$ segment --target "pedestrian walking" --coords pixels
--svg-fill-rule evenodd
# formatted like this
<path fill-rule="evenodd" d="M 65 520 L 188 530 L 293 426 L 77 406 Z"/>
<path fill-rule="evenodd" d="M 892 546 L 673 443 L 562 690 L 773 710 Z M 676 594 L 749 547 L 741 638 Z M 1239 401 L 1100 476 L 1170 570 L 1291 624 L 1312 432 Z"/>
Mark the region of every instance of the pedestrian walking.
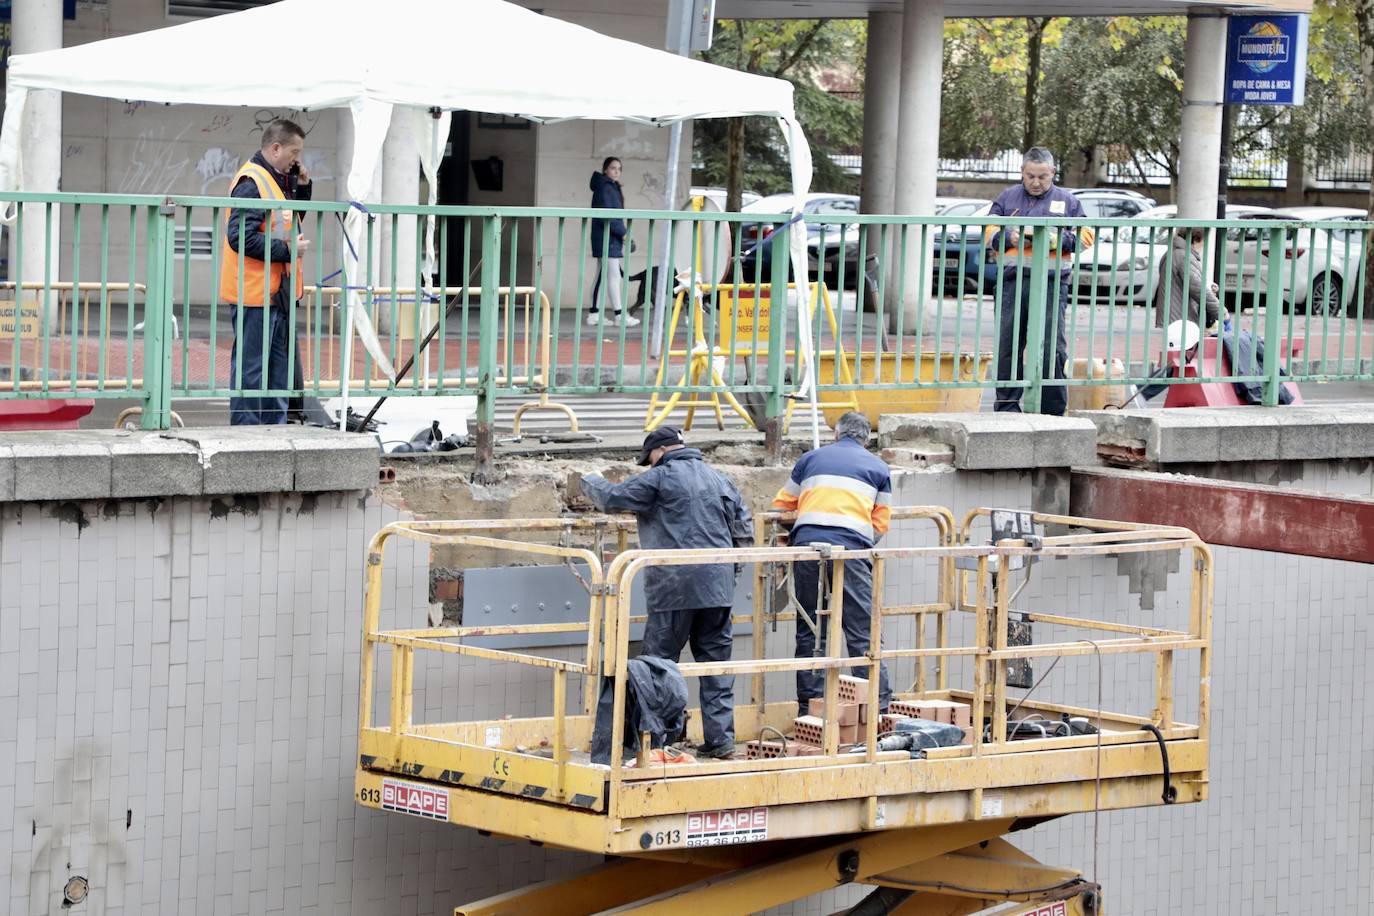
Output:
<path fill-rule="evenodd" d="M 591 251 L 598 264 L 586 321 L 588 325 L 598 325 L 601 320 L 601 306 L 604 301 L 610 301 L 614 320 L 630 327 L 638 325 L 639 320 L 624 312 L 622 307 L 623 263 L 626 229 L 625 221 L 617 217 L 591 219 Z M 622 170 L 621 159 L 612 156 L 604 159 L 601 171 L 592 173 L 589 185 L 592 192 L 592 207 L 598 209 L 624 210 L 624 196 L 620 181 Z"/>

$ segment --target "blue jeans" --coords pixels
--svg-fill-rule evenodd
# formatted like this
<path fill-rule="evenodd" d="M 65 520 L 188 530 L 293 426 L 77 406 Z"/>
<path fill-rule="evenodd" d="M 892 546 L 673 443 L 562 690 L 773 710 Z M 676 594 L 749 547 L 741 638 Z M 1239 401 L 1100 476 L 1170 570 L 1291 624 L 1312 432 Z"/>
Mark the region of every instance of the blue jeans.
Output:
<path fill-rule="evenodd" d="M 264 307 L 247 307 L 242 310 L 242 332 L 235 336 L 230 355 L 230 388 L 242 391 L 244 395 L 230 397 L 231 425 L 277 425 L 287 423 L 287 398 L 283 396 L 247 396 L 249 390 L 284 390 L 291 387 L 288 371 L 288 361 L 292 338 L 288 308 L 275 304 L 266 309 L 267 361 L 265 385 L 263 361 Z M 231 322 L 238 332 L 239 307 L 231 304 Z M 237 363 L 241 345 L 242 349 L 241 374 Z"/>
<path fill-rule="evenodd" d="M 1025 382 L 1025 352 L 1028 335 L 1032 273 L 1029 269 L 1004 268 L 1001 279 L 1002 289 L 999 305 L 999 329 L 996 373 L 999 382 Z M 1046 306 L 1044 315 L 1042 377 L 1046 379 L 1064 379 L 1067 359 L 1064 321 L 1069 289 L 1070 271 L 1049 271 L 1046 280 Z M 1063 416 L 1067 405 L 1067 389 L 1064 385 L 1046 384 L 1041 387 L 1041 414 Z M 999 384 L 996 390 L 995 411 L 1019 412 L 1023 387 L 1019 384 Z"/>
<path fill-rule="evenodd" d="M 843 579 L 842 629 L 846 645 L 844 650 L 851 657 L 862 656 L 869 651 L 871 639 L 872 589 L 872 561 L 852 559 L 845 561 Z M 827 651 L 828 617 L 814 614 L 819 602 L 818 588 L 821 576 L 829 581 L 831 563 L 814 561 L 795 561 L 792 572 L 797 601 L 818 621 L 821 636 L 820 645 L 822 655 L 835 654 Z M 825 672 L 814 670 L 798 670 L 796 680 L 799 715 L 806 715 L 808 700 L 824 696 Z M 804 619 L 796 622 L 796 658 L 815 656 L 816 637 Z M 891 691 L 886 663 L 880 665 L 879 710 L 886 711 L 890 703 Z M 868 679 L 869 669 L 856 667 L 850 670 L 853 676 Z"/>

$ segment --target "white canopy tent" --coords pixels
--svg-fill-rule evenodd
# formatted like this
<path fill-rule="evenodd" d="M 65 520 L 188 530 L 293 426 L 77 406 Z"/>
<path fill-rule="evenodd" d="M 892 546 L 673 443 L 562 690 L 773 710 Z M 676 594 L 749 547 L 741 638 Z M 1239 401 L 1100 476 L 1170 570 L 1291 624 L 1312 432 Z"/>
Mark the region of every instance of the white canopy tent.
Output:
<path fill-rule="evenodd" d="M 799 200 L 809 187 L 812 167 L 809 147 L 795 117 L 791 83 L 712 65 L 605 35 L 498 0 L 391 0 L 381 8 L 372 0 L 281 0 L 268 6 L 123 37 L 10 58 L 4 123 L 0 135 L 0 191 L 24 190 L 21 144 L 26 96 L 33 90 L 55 90 L 130 101 L 305 109 L 348 107 L 352 113 L 354 146 L 346 190 L 353 201 L 366 202 L 396 105 L 408 109 L 439 138 L 448 136 L 450 111 L 465 110 L 513 115 L 544 122 L 572 119 L 628 120 L 655 125 L 696 118 L 759 115 L 777 117 L 789 146 L 793 186 Z M 350 332 L 355 327 L 375 360 L 394 375 L 360 300 L 358 262 L 346 262 Z M 809 311 L 805 232 L 792 232 L 791 253 L 803 312 Z M 813 435 L 817 435 L 810 319 L 799 323 L 807 369 L 801 392 L 812 400 Z M 420 150 L 432 205 L 436 201 L 439 142 Z M 365 213 L 352 207 L 344 226 L 353 251 L 363 236 Z M 429 219 L 425 274 L 433 275 L 433 218 Z"/>

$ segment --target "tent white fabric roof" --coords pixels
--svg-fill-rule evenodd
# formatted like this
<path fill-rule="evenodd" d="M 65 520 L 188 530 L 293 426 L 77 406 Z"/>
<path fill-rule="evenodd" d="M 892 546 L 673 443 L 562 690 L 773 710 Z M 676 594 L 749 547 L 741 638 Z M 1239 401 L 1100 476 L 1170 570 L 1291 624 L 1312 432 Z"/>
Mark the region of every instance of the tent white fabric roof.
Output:
<path fill-rule="evenodd" d="M 159 102 L 312 108 L 345 106 L 362 97 L 386 103 L 505 113 L 542 119 L 593 118 L 658 121 L 746 114 L 792 117 L 792 86 L 784 81 L 730 70 L 612 37 L 499 0 L 284 0 L 270 5 L 157 30 L 9 59 L 9 86 Z"/>
<path fill-rule="evenodd" d="M 778 117 L 790 149 L 794 189 L 799 196 L 809 189 L 812 166 L 809 148 L 795 118 L 792 86 L 787 81 L 734 71 L 609 36 L 499 0 L 282 0 L 267 6 L 142 33 L 9 58 L 4 124 L 0 134 L 0 192 L 24 189 L 20 142 L 27 93 L 36 90 L 55 90 L 123 100 L 305 109 L 349 107 L 354 119 L 354 151 L 347 186 L 350 197 L 361 202 L 369 194 L 394 106 L 405 106 L 443 137 L 448 133 L 448 111 L 469 110 L 522 116 L 536 120 L 615 119 L 658 124 L 693 118 L 756 115 Z M 361 336 L 381 365 L 389 366 L 362 308 L 350 308 Z M 793 232 L 792 252 L 800 287 L 805 285 L 805 233 Z M 431 150 L 423 150 L 422 161 L 434 202 L 438 164 Z M 361 237 L 364 216 L 352 209 L 345 230 L 355 240 Z M 445 112 L 436 124 L 426 112 L 435 106 Z M 349 270 L 349 287 L 358 286 L 356 270 Z M 808 290 L 801 288 L 800 302 L 810 302 Z"/>

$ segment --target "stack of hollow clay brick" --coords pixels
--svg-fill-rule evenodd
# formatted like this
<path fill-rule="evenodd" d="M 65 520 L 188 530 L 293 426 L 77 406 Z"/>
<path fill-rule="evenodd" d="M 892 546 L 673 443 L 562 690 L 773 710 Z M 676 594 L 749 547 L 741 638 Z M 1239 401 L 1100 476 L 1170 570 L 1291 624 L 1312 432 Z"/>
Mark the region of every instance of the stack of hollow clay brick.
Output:
<path fill-rule="evenodd" d="M 750 759 L 763 759 L 787 756 L 814 756 L 822 752 L 824 726 L 828 717 L 823 698 L 809 700 L 808 710 L 793 721 L 793 738 L 786 740 L 762 739 L 746 743 L 746 757 Z M 836 712 L 838 731 L 839 746 L 858 743 L 863 737 L 862 727 L 868 721 L 868 680 L 841 674 L 837 693 Z"/>
<path fill-rule="evenodd" d="M 891 702 L 888 713 L 881 718 L 879 725 L 879 733 L 895 730 L 897 722 L 903 719 L 918 718 L 957 726 L 962 729 L 964 736 L 961 744 L 968 745 L 972 744 L 971 705 L 942 699 L 914 699 Z"/>

